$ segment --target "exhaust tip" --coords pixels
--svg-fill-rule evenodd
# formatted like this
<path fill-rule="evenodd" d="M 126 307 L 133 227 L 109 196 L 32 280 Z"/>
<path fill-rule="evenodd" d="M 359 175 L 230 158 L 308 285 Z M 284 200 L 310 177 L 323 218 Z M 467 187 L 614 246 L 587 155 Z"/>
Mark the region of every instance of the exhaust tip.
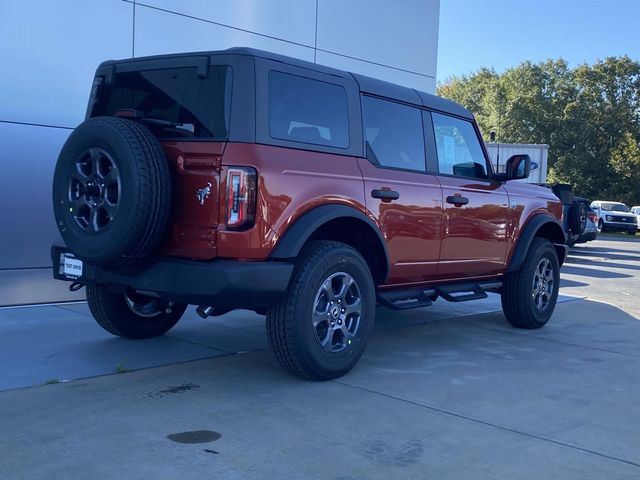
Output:
<path fill-rule="evenodd" d="M 210 316 L 213 312 L 214 311 L 214 307 L 210 306 L 201 306 L 197 307 L 196 312 L 201 318 L 205 319 Z"/>

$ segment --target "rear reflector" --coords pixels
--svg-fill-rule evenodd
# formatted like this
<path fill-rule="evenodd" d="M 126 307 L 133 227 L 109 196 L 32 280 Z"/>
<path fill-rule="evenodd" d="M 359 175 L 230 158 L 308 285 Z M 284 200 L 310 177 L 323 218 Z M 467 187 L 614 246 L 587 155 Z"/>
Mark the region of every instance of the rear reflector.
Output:
<path fill-rule="evenodd" d="M 227 228 L 235 230 L 249 228 L 254 224 L 255 217 L 256 195 L 257 173 L 253 168 L 247 167 L 230 167 L 227 174 L 226 216 L 226 224 Z"/>

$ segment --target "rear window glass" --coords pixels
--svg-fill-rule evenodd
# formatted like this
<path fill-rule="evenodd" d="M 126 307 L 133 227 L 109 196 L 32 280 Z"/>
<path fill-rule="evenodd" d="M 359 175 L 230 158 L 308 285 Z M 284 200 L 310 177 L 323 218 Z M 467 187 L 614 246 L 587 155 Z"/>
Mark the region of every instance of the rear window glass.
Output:
<path fill-rule="evenodd" d="M 112 85 L 100 87 L 92 111 L 92 116 L 103 115 L 113 115 L 120 111 L 130 110 L 129 114 L 141 118 L 143 123 L 159 138 L 187 138 L 224 140 L 228 138 L 232 80 L 232 69 L 226 66 L 212 66 L 206 78 L 199 78 L 196 67 L 136 71 L 118 73 Z"/>
<path fill-rule="evenodd" d="M 349 144 L 349 138 L 347 98 L 345 89 L 341 86 L 307 78 L 275 71 L 269 71 L 269 123 L 270 135 L 274 138 L 298 142 L 342 148 L 347 148 Z"/>
<path fill-rule="evenodd" d="M 380 99 L 364 96 L 362 102 L 364 129 L 367 153 L 367 158 L 376 165 L 386 167 L 420 171 L 425 171 L 425 153 L 422 114 L 420 109 Z"/>

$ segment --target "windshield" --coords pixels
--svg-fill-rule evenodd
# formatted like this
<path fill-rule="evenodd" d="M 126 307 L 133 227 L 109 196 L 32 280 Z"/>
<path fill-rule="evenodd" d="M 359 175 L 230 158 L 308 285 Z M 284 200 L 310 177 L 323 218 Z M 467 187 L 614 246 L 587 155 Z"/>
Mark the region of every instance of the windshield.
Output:
<path fill-rule="evenodd" d="M 622 203 L 607 202 L 603 202 L 601 205 L 602 210 L 608 211 L 621 212 L 630 212 L 629 208 L 624 204 Z"/>
<path fill-rule="evenodd" d="M 226 66 L 211 66 L 205 79 L 199 76 L 196 67 L 134 71 L 118 73 L 113 84 L 100 87 L 92 112 L 92 116 L 104 115 L 109 116 L 125 111 L 134 112 L 134 117 L 139 119 L 159 138 L 190 138 L 220 140 L 226 140 L 228 136 L 229 117 L 231 100 L 232 72 L 231 68 Z"/>

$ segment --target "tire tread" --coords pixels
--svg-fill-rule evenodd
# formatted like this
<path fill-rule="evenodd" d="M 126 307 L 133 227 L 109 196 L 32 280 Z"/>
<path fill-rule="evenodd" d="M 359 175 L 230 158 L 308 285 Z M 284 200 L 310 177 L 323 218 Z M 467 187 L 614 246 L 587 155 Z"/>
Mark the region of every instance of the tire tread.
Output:
<path fill-rule="evenodd" d="M 501 299 L 504 314 L 508 321 L 514 326 L 518 328 L 529 329 L 534 329 L 542 327 L 546 322 L 542 323 L 533 315 L 530 308 L 531 278 L 526 274 L 534 263 L 538 262 L 544 250 L 550 249 L 554 255 L 557 255 L 553 246 L 550 241 L 545 238 L 535 237 L 532 241 L 526 258 L 518 271 L 510 274 L 505 278 Z M 559 285 L 555 287 L 558 289 Z"/>
<path fill-rule="evenodd" d="M 361 256 L 353 247 L 338 241 L 316 241 L 309 244 L 301 253 L 296 262 L 296 266 L 286 295 L 268 309 L 266 319 L 266 328 L 269 342 L 272 352 L 282 367 L 288 372 L 299 377 L 312 380 L 322 379 L 317 372 L 311 369 L 301 357 L 294 335 L 295 322 L 291 320 L 295 317 L 299 300 L 301 296 L 301 291 L 305 286 L 306 281 L 317 262 L 328 253 L 337 248 L 345 248 L 353 251 L 356 255 Z"/>

